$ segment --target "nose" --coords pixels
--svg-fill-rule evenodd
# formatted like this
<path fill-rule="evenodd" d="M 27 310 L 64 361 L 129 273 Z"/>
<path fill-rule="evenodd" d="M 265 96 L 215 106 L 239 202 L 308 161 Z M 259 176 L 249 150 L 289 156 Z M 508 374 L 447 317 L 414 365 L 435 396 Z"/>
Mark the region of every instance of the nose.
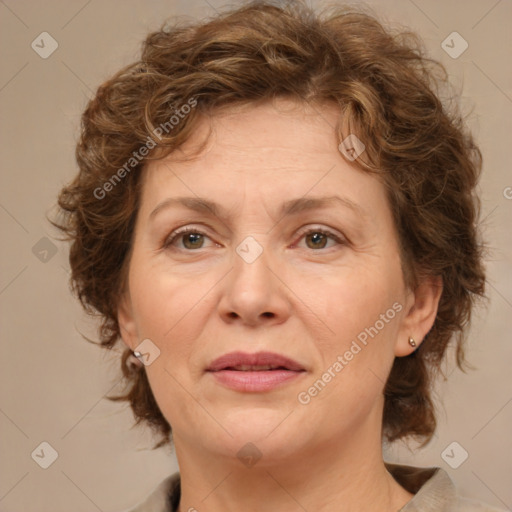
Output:
<path fill-rule="evenodd" d="M 288 294 L 289 290 L 283 280 L 283 273 L 278 262 L 272 261 L 267 256 L 267 250 L 264 250 L 256 260 L 249 262 L 237 253 L 234 256 L 234 267 L 228 275 L 225 281 L 222 297 L 218 306 L 219 313 L 224 321 L 231 324 L 236 323 L 252 327 L 260 325 L 268 326 L 285 322 L 290 315 L 291 307 Z"/>

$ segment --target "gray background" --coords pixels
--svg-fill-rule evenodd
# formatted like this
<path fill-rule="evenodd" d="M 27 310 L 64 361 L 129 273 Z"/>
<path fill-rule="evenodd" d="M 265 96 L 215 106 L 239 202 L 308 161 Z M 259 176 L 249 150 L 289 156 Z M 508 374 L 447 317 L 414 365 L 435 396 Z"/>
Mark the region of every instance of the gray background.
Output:
<path fill-rule="evenodd" d="M 125 404 L 114 404 L 103 397 L 120 392 L 117 353 L 109 354 L 82 339 L 80 332 L 95 338 L 95 320 L 87 319 L 68 291 L 67 245 L 51 240 L 56 233 L 44 218 L 55 204 L 57 192 L 75 173 L 74 153 L 79 116 L 97 85 L 123 65 L 135 60 L 141 42 L 147 32 L 158 28 L 165 18 L 177 15 L 207 16 L 225 4 L 211 0 L 167 1 L 159 0 L 39 2 L 0 0 L 1 68 L 0 86 L 1 152 L 0 222 L 2 235 L 2 258 L 0 280 L 2 363 L 0 394 L 0 511 L 116 511 L 135 504 L 177 467 L 170 449 L 151 451 L 152 439 L 148 430 L 131 428 L 133 416 Z M 386 458 L 416 465 L 437 465 L 446 469 L 464 494 L 507 509 L 512 506 L 510 430 L 512 415 L 510 320 L 512 313 L 512 240 L 511 236 L 512 188 L 510 145 L 512 109 L 512 75 L 510 66 L 512 3 L 508 0 L 438 1 L 387 0 L 368 2 L 386 20 L 407 26 L 421 34 L 432 56 L 447 65 L 453 84 L 462 90 L 464 109 L 472 112 L 469 123 L 484 154 L 484 174 L 481 183 L 485 235 L 492 250 L 487 259 L 489 306 L 475 318 L 468 346 L 468 358 L 478 369 L 466 375 L 448 365 L 449 382 L 437 385 L 444 404 L 439 410 L 439 429 L 432 443 L 415 454 L 401 443 L 386 449 Z M 467 50 L 455 60 L 440 45 L 455 30 L 470 44 Z M 30 46 L 46 31 L 58 42 L 58 49 L 45 60 Z M 470 456 L 455 470 L 440 455 L 453 441 L 459 443 L 450 454 L 452 464 L 461 458 L 461 446 Z M 39 465 L 51 452 L 40 443 L 48 442 L 59 455 L 46 470 Z"/>

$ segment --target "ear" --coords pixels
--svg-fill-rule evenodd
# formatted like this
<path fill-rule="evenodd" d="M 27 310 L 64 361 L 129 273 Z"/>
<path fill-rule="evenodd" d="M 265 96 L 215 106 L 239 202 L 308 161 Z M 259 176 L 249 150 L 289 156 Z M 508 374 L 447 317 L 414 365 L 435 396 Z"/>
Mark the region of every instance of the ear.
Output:
<path fill-rule="evenodd" d="M 415 290 L 411 290 L 408 299 L 405 313 L 395 346 L 395 356 L 400 357 L 406 356 L 414 352 L 421 343 L 434 324 L 437 314 L 438 307 L 443 288 L 443 284 L 441 276 L 429 276 L 422 279 L 422 280 Z M 408 342 L 411 337 L 416 343 L 415 347 Z"/>
<path fill-rule="evenodd" d="M 129 294 L 130 293 L 124 292 L 119 302 L 117 318 L 120 329 L 122 341 L 126 344 L 125 345 L 133 351 L 139 344 L 135 320 L 133 314 L 133 310 Z"/>

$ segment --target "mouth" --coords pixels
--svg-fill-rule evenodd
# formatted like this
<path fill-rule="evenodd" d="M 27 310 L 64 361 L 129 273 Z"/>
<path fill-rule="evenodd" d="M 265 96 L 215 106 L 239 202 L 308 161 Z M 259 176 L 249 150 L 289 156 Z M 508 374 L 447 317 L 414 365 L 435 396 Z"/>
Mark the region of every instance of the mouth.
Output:
<path fill-rule="evenodd" d="M 271 371 L 276 370 L 305 371 L 301 364 L 288 357 L 276 353 L 268 352 L 260 352 L 252 354 L 241 352 L 231 352 L 216 359 L 208 366 L 207 371 L 215 372 L 224 370 L 241 371 Z"/>
<path fill-rule="evenodd" d="M 307 372 L 300 363 L 282 355 L 269 352 L 261 352 L 253 354 L 238 352 L 233 352 L 220 357 L 212 362 L 206 370 L 214 377 L 217 382 L 231 389 L 244 392 L 261 392 L 271 390 Z"/>
<path fill-rule="evenodd" d="M 281 366 L 273 365 L 238 365 L 234 366 L 229 366 L 217 371 L 225 370 L 240 371 L 261 371 L 280 370 L 278 369 L 285 370 L 289 370 L 289 368 Z"/>

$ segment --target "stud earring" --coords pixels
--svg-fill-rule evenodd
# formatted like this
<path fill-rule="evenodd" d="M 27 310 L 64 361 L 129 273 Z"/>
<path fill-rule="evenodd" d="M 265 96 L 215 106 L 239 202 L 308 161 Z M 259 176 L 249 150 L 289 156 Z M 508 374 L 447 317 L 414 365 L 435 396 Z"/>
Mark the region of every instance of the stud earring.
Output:
<path fill-rule="evenodd" d="M 416 347 L 417 345 L 415 341 L 412 337 L 409 337 L 408 341 L 410 346 L 412 347 Z"/>
<path fill-rule="evenodd" d="M 127 357 L 127 362 L 130 367 L 141 368 L 143 365 L 142 361 L 139 359 L 142 355 L 139 351 L 135 351 Z"/>

